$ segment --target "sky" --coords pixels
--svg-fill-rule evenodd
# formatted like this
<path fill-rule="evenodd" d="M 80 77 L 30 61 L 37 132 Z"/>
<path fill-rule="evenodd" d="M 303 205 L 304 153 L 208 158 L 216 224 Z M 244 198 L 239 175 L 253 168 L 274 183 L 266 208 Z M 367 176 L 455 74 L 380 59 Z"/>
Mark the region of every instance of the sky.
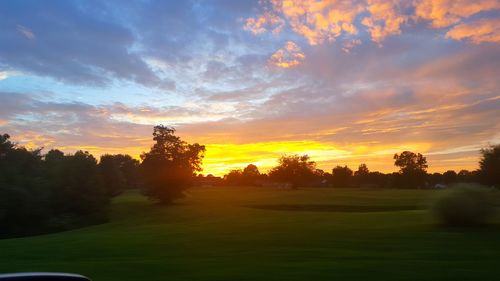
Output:
<path fill-rule="evenodd" d="M 421 153 L 428 158 L 429 171 L 477 169 L 481 148 L 500 142 L 500 0 L 359 0 L 297 1 L 283 0 L 129 1 L 65 0 L 42 1 L 0 0 L 0 133 L 8 133 L 14 141 L 31 148 L 60 149 L 68 153 L 81 149 L 98 156 L 104 153 L 127 153 L 137 158 L 151 146 L 153 125 L 160 124 L 173 126 L 184 140 L 207 145 L 203 173 L 220 175 L 253 162 L 263 171 L 275 166 L 280 155 L 307 154 L 326 172 L 337 165 L 347 165 L 355 170 L 360 163 L 366 163 L 370 171 L 395 172 L 392 155 L 407 150 Z"/>

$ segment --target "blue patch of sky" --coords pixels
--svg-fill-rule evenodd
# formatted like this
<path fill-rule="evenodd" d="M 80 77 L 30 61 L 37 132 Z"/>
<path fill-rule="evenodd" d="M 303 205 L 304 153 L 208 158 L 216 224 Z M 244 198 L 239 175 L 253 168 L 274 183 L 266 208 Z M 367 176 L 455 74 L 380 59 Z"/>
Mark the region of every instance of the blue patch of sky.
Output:
<path fill-rule="evenodd" d="M 153 88 L 149 88 L 132 82 L 122 81 L 113 81 L 111 85 L 103 87 L 67 84 L 50 78 L 29 75 L 17 74 L 0 81 L 0 92 L 13 92 L 31 94 L 39 96 L 43 96 L 47 99 L 57 102 L 70 102 L 75 101 L 85 103 L 91 105 L 104 105 L 119 102 L 132 106 L 142 105 L 169 106 L 182 105 L 186 98 L 177 94 L 173 91 L 167 91 Z"/>

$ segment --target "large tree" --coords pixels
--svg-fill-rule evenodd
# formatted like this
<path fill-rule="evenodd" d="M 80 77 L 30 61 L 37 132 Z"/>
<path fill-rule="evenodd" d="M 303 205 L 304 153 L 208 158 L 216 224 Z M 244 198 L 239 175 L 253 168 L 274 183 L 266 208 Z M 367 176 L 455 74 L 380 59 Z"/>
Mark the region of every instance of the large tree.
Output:
<path fill-rule="evenodd" d="M 231 170 L 228 174 L 224 175 L 224 180 L 226 185 L 233 186 L 254 186 L 258 185 L 258 182 L 261 177 L 261 175 L 257 166 L 253 164 L 248 164 L 243 170 L 239 169 L 235 169 Z"/>
<path fill-rule="evenodd" d="M 107 194 L 111 197 L 114 197 L 122 193 L 126 186 L 125 177 L 124 173 L 120 168 L 120 164 L 117 159 L 112 155 L 106 154 L 101 156 L 98 167 L 99 169 L 100 179 L 106 189 Z"/>
<path fill-rule="evenodd" d="M 50 184 L 53 196 L 52 200 L 54 209 L 54 214 L 58 221 L 59 227 L 64 228 L 69 228 L 80 225 L 87 225 L 104 222 L 108 220 L 108 216 L 111 198 L 106 186 L 99 180 L 99 172 L 96 158 L 87 151 L 78 151 L 72 155 L 66 155 L 60 160 L 63 162 L 46 163 L 49 169 L 55 169 L 55 178 L 50 178 Z M 56 167 L 49 167 L 54 164 Z M 71 224 L 66 226 L 63 224 Z"/>
<path fill-rule="evenodd" d="M 40 149 L 30 150 L 9 141 L 9 135 L 0 135 L 0 236 L 22 236 L 72 228 L 106 221 L 109 208 L 110 199 L 97 173 L 97 160 L 87 152 L 78 151 L 73 155 L 64 155 L 61 151 L 51 150 L 45 156 L 41 155 Z"/>
<path fill-rule="evenodd" d="M 100 178 L 107 191 L 109 196 L 113 197 L 121 194 L 124 190 L 136 187 L 138 183 L 138 170 L 139 162 L 128 155 L 122 154 L 112 155 L 106 154 L 101 156 L 98 167 L 99 166 Z"/>
<path fill-rule="evenodd" d="M 189 144 L 175 135 L 175 129 L 167 126 L 159 125 L 154 127 L 153 134 L 154 145 L 151 147 L 150 151 L 141 155 L 142 162 L 141 167 L 144 184 L 144 193 L 152 199 L 156 200 L 162 204 L 167 204 L 171 203 L 176 199 L 183 197 L 185 189 L 191 185 L 195 173 L 202 170 L 201 166 L 202 160 L 205 150 L 205 146 L 198 144 Z"/>
<path fill-rule="evenodd" d="M 279 182 L 288 183 L 292 185 L 292 188 L 296 188 L 300 186 L 304 186 L 309 185 L 315 176 L 316 164 L 314 161 L 311 161 L 309 155 L 291 155 L 289 156 L 282 156 L 279 160 L 279 165 L 273 168 L 269 173 L 269 177 L 273 180 Z"/>
<path fill-rule="evenodd" d="M 369 184 L 370 178 L 370 172 L 366 164 L 365 165 L 364 163 L 359 165 L 358 170 L 354 172 L 354 179 L 357 185 L 359 186 L 367 184 Z"/>
<path fill-rule="evenodd" d="M 248 185 L 257 185 L 257 183 L 261 175 L 259 170 L 257 166 L 253 164 L 252 164 L 247 165 L 243 170 L 242 175 L 244 179 L 244 182 Z"/>
<path fill-rule="evenodd" d="M 350 187 L 352 182 L 353 171 L 351 169 L 346 166 L 336 166 L 336 167 L 332 169 L 332 182 L 334 187 Z"/>
<path fill-rule="evenodd" d="M 492 185 L 500 188 L 500 144 L 498 144 L 481 150 L 482 157 L 479 163 L 480 165 L 480 170 L 479 174 L 480 176 L 480 180 L 485 184 Z"/>
<path fill-rule="evenodd" d="M 46 181 L 43 177 L 43 172 L 41 168 L 41 160 L 40 150 L 30 150 L 16 145 L 9 140 L 10 136 L 6 134 L 0 135 L 0 237 L 11 235 L 23 235 L 35 233 L 44 225 L 43 223 L 49 214 L 47 204 L 49 195 L 47 192 Z"/>
<path fill-rule="evenodd" d="M 400 154 L 394 154 L 394 161 L 395 159 L 394 165 L 400 168 L 399 172 L 402 176 L 402 180 L 401 184 L 405 185 L 405 187 L 423 187 L 425 184 L 426 171 L 428 167 L 426 157 L 419 153 L 414 153 L 410 151 L 405 151 Z"/>

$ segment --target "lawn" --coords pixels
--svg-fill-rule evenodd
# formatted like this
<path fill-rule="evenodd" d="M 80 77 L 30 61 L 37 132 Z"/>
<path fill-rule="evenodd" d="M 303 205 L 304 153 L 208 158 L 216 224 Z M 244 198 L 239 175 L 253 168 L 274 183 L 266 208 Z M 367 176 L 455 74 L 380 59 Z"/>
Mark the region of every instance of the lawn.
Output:
<path fill-rule="evenodd" d="M 439 191 L 407 190 L 314 189 L 282 190 L 259 188 L 193 188 L 187 197 L 174 206 L 166 207 L 156 206 L 135 192 L 129 192 L 117 198 L 113 204 L 112 218 L 109 223 L 76 230 L 34 237 L 0 240 L 0 272 L 35 271 L 59 271 L 81 273 L 96 281 L 131 280 L 331 280 L 490 280 L 500 277 L 500 217 L 492 227 L 470 230 L 440 228 L 425 208 L 428 203 Z"/>

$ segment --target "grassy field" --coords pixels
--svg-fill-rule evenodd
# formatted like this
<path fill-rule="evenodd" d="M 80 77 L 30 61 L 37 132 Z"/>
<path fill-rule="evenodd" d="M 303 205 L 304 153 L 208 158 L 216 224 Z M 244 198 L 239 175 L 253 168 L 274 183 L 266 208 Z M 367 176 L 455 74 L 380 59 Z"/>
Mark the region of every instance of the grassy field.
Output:
<path fill-rule="evenodd" d="M 188 197 L 177 205 L 165 208 L 154 205 L 133 191 L 117 198 L 114 203 L 111 223 L 66 232 L 27 238 L 0 240 L 0 272 L 33 271 L 61 271 L 85 274 L 96 281 L 131 280 L 359 280 L 492 280 L 500 277 L 500 218 L 496 218 L 496 224 L 490 227 L 472 230 L 446 229 L 439 227 L 425 208 L 426 204 L 438 191 L 400 190 L 342 190 L 322 189 L 276 190 L 260 188 L 196 188 L 191 190 Z"/>

